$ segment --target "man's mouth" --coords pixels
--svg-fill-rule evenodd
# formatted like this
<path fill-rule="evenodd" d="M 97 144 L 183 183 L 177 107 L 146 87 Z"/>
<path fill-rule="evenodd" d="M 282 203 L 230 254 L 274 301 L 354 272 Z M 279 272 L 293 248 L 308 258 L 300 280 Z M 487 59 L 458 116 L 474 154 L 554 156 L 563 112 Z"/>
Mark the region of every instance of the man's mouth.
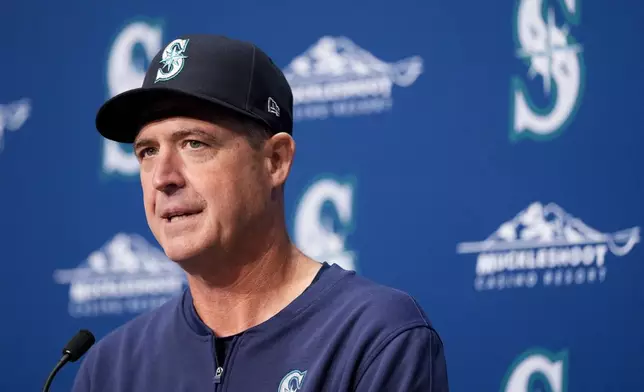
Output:
<path fill-rule="evenodd" d="M 185 211 L 180 210 L 176 211 L 169 211 L 165 213 L 161 216 L 166 222 L 170 223 L 180 221 L 187 218 L 197 214 L 201 212 L 199 211 Z"/>
<path fill-rule="evenodd" d="M 186 214 L 172 215 L 167 218 L 166 219 L 167 222 L 175 222 L 186 218 L 187 217 L 194 215 L 196 214 L 188 213 L 190 214 Z"/>

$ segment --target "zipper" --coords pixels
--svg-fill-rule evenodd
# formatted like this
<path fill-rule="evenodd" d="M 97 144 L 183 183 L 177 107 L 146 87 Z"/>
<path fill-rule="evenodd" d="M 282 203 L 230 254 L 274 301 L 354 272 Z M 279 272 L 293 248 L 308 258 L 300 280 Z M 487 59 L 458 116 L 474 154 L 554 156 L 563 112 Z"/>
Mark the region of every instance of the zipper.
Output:
<path fill-rule="evenodd" d="M 217 392 L 220 388 L 222 380 L 223 372 L 223 364 L 219 364 L 219 358 L 217 348 L 217 338 L 213 333 L 212 338 L 212 352 L 214 359 L 215 374 L 213 378 L 214 392 Z M 225 364 L 225 359 L 224 362 Z"/>
<path fill-rule="evenodd" d="M 215 384 L 220 384 L 221 382 L 221 378 L 223 374 L 223 367 L 219 366 L 216 369 L 215 377 L 214 380 Z"/>
<path fill-rule="evenodd" d="M 236 346 L 237 340 L 241 337 L 235 336 L 231 342 L 226 353 L 224 358 L 223 363 L 219 363 L 219 359 L 217 353 L 217 339 L 214 334 L 212 337 L 212 350 L 214 359 L 215 369 L 215 374 L 213 378 L 214 392 L 219 392 L 217 391 L 223 390 L 223 379 L 225 368 L 230 361 L 231 356 Z"/>

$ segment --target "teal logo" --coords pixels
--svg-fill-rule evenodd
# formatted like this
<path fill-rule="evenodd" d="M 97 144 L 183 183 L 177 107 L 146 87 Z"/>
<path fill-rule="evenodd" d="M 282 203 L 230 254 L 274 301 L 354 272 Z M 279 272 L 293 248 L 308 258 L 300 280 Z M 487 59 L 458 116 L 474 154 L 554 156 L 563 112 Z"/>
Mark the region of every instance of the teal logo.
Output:
<path fill-rule="evenodd" d="M 281 381 L 278 388 L 278 392 L 297 392 L 302 388 L 305 376 L 308 371 L 293 370 L 286 374 Z"/>
<path fill-rule="evenodd" d="M 177 76 L 183 69 L 187 57 L 185 52 L 190 39 L 176 39 L 167 45 L 162 54 L 162 57 L 160 61 L 161 66 L 157 71 L 155 82 L 163 81 L 167 81 Z"/>
<path fill-rule="evenodd" d="M 561 28 L 556 25 L 554 7 L 548 5 L 546 0 L 518 0 L 514 18 L 514 39 L 517 49 L 517 55 L 528 67 L 527 78 L 515 76 L 511 82 L 510 139 L 514 141 L 525 138 L 542 141 L 549 140 L 561 134 L 571 123 L 580 105 L 585 79 L 585 70 L 581 44 L 577 43 L 571 34 L 569 25 L 578 25 L 580 18 L 579 0 L 559 0 L 565 21 Z M 540 107 L 532 97 L 537 95 L 536 91 L 529 92 L 525 79 L 532 80 L 536 78 L 541 82 L 540 100 L 546 99 L 547 103 Z"/>
<path fill-rule="evenodd" d="M 129 90 L 140 87 L 145 77 L 147 66 L 162 47 L 163 21 L 156 21 L 136 20 L 129 23 L 117 33 L 109 49 L 106 71 L 107 94 L 109 98 Z M 104 178 L 135 179 L 139 172 L 139 163 L 133 152 L 131 145 L 118 143 L 101 137 L 102 142 L 101 175 Z"/>
<path fill-rule="evenodd" d="M 326 261 L 332 264 L 336 264 L 347 270 L 357 270 L 357 253 L 347 248 L 347 238 L 354 231 L 355 219 L 355 202 L 356 182 L 355 178 L 340 179 L 332 175 L 320 175 L 307 187 L 297 203 L 295 209 L 293 225 L 294 240 L 298 247 L 308 256 L 319 261 Z"/>
<path fill-rule="evenodd" d="M 500 392 L 535 392 L 539 391 L 548 392 L 567 392 L 568 352 L 564 351 L 558 353 L 554 353 L 538 348 L 533 348 L 521 354 L 510 367 L 503 381 Z"/>

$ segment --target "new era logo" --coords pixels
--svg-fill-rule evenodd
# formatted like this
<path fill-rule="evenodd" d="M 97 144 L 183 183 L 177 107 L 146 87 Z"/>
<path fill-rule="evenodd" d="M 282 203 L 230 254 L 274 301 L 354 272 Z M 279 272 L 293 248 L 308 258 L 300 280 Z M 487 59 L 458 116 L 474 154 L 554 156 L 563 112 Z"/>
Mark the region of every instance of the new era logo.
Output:
<path fill-rule="evenodd" d="M 268 102 L 267 109 L 268 107 L 268 112 L 273 114 L 277 116 L 278 118 L 280 115 L 280 108 L 272 97 L 270 97 L 268 98 Z"/>

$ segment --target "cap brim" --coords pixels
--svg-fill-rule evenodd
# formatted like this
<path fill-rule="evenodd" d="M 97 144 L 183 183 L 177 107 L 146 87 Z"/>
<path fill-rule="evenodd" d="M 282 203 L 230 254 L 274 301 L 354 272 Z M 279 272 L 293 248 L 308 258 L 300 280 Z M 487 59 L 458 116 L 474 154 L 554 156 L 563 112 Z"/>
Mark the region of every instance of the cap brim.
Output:
<path fill-rule="evenodd" d="M 265 120 L 251 112 L 244 110 L 218 99 L 195 93 L 188 93 L 180 90 L 164 87 L 153 87 L 149 88 L 136 88 L 117 95 L 105 102 L 98 111 L 95 122 L 98 132 L 107 139 L 121 143 L 133 143 L 142 126 L 150 121 L 173 115 L 189 114 L 196 104 L 211 104 L 228 109 L 266 124 Z"/>

